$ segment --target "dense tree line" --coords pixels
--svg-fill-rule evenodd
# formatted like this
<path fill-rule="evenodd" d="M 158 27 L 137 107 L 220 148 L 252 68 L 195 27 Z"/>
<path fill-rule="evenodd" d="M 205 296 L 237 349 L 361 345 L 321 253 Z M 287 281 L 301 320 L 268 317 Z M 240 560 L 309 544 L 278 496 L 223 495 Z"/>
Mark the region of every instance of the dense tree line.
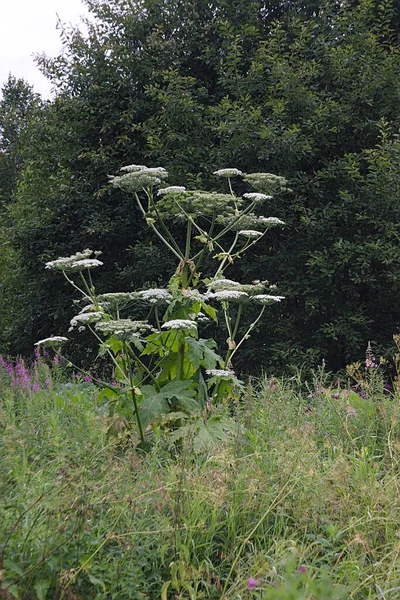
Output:
<path fill-rule="evenodd" d="M 73 298 L 67 286 L 43 269 L 45 261 L 88 247 L 104 251 L 104 264 L 99 285 L 109 291 L 137 288 L 158 278 L 174 265 L 150 236 L 130 198 L 109 186 L 107 177 L 129 162 L 168 168 L 172 184 L 211 188 L 221 185 L 211 174 L 217 168 L 236 167 L 245 172 L 267 171 L 286 176 L 293 191 L 274 198 L 264 211 L 287 222 L 287 227 L 268 236 L 251 263 L 243 259 L 231 273 L 244 280 L 269 279 L 288 300 L 272 310 L 246 349 L 246 362 L 278 372 L 293 364 L 315 365 L 324 358 L 332 370 L 360 357 L 370 338 L 381 352 L 388 350 L 399 323 L 400 252 L 399 235 L 400 145 L 398 134 L 400 122 L 399 12 L 397 2 L 370 0 L 284 2 L 249 0 L 85 0 L 92 14 L 87 36 L 76 30 L 62 30 L 63 52 L 56 60 L 41 55 L 37 62 L 57 90 L 54 101 L 42 102 L 25 83 L 11 79 L 4 88 L 0 112 L 0 192 L 2 204 L 0 288 L 3 301 L 0 310 L 2 348 L 12 353 L 29 353 L 36 338 L 66 331 Z"/>

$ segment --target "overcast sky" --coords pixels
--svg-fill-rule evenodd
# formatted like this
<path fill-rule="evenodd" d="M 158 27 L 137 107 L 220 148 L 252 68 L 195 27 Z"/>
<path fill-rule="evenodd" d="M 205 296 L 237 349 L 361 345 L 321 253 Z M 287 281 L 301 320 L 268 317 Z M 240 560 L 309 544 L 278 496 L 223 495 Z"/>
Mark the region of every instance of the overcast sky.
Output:
<path fill-rule="evenodd" d="M 58 14 L 63 23 L 78 25 L 82 16 L 88 16 L 88 12 L 81 0 L 6 0 L 1 3 L 0 30 L 0 87 L 2 87 L 10 72 L 18 78 L 23 78 L 34 86 L 34 91 L 41 94 L 47 98 L 51 97 L 50 90 L 50 84 L 38 69 L 34 61 L 33 54 L 45 52 L 49 56 L 55 56 L 59 54 L 62 48 L 60 33 L 56 28 Z"/>

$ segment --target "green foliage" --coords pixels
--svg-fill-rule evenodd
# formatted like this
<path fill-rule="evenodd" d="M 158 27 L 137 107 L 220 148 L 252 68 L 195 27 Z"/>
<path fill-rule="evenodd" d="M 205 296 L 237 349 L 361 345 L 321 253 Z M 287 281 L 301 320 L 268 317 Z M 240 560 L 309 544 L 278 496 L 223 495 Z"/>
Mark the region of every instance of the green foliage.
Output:
<path fill-rule="evenodd" d="M 10 386 L 10 372 L 0 363 L 0 425 L 3 439 L 0 448 L 0 587 L 3 597 L 42 600 L 61 596 L 94 599 L 116 599 L 219 600 L 226 598 L 249 600 L 306 600 L 349 599 L 366 600 L 395 599 L 398 586 L 398 520 L 399 396 L 387 396 L 377 384 L 367 399 L 351 388 L 329 388 L 324 374 L 320 372 L 304 396 L 294 380 L 261 380 L 246 390 L 245 401 L 235 407 L 235 424 L 229 437 L 215 446 L 212 453 L 194 454 L 194 432 L 187 430 L 182 441 L 183 453 L 171 459 L 167 440 L 161 437 L 150 453 L 139 456 L 121 420 L 115 425 L 119 435 L 110 437 L 106 434 L 112 420 L 96 401 L 96 389 L 90 382 L 78 385 L 52 379 L 49 388 L 34 392 Z M 211 430 L 228 417 L 223 413 L 207 420 L 206 427 Z M 41 364 L 40 378 L 46 376 L 46 368 Z"/>
<path fill-rule="evenodd" d="M 114 385 L 100 383 L 107 388 L 99 397 L 109 402 L 110 412 L 116 413 L 130 425 L 137 423 L 143 450 L 149 443 L 145 435 L 146 429 L 167 426 L 174 430 L 173 441 L 179 440 L 191 433 L 194 437 L 194 448 L 198 451 L 208 447 L 211 441 L 223 439 L 230 424 L 218 416 L 206 414 L 214 405 L 237 397 L 241 386 L 233 371 L 232 359 L 263 315 L 266 305 L 281 301 L 283 297 L 263 293 L 270 290 L 267 281 L 243 284 L 224 278 L 225 270 L 264 236 L 270 227 L 285 224 L 277 218 L 258 216 L 253 212 L 269 195 L 251 192 L 240 198 L 233 193 L 231 176 L 243 175 L 238 169 L 218 170 L 214 174 L 227 178 L 230 194 L 187 190 L 181 186 L 160 187 L 169 176 L 164 167 L 148 168 L 142 165 L 131 165 L 121 168 L 121 175 L 111 177 L 112 186 L 133 195 L 148 226 L 179 261 L 176 270 L 169 281 L 168 288 L 151 288 L 137 292 L 97 293 L 91 275 L 92 269 L 104 265 L 97 257 L 102 252 L 87 250 L 47 262 L 46 268 L 61 272 L 74 289 L 81 294 L 81 310 L 71 321 L 70 331 L 77 327 L 80 332 L 88 327 L 100 343 L 98 357 L 108 357 L 111 361 Z M 227 349 L 225 359 L 216 353 L 217 345 L 215 340 L 199 338 L 199 325 L 210 317 L 219 325 L 213 301 L 221 304 L 227 336 Z M 168 226 L 168 220 L 177 218 L 186 226 L 186 244 L 182 248 Z M 240 328 L 243 306 L 253 302 L 259 305 L 259 315 L 244 329 Z M 287 188 L 285 178 L 258 172 L 254 179 L 279 190 Z M 200 270 L 208 254 L 218 263 L 202 282 L 208 287 L 199 290 Z M 68 340 L 64 337 L 56 336 L 42 340 L 36 344 L 54 347 Z M 133 308 L 138 313 L 143 306 L 148 316 L 135 321 L 130 313 L 122 319 L 122 315 Z M 242 219 L 250 216 L 258 229 L 240 230 Z M 164 305 L 168 307 L 160 314 L 160 307 Z M 243 178 L 253 182 L 250 174 Z"/>
<path fill-rule="evenodd" d="M 106 177 L 128 162 L 165 165 L 177 184 L 187 183 L 191 189 L 209 189 L 213 183 L 213 165 L 235 165 L 248 174 L 265 171 L 283 174 L 294 191 L 281 195 L 279 205 L 267 202 L 266 209 L 289 224 L 287 229 L 273 233 L 258 246 L 258 254 L 249 261 L 245 257 L 235 266 L 237 279 L 271 279 L 290 300 L 283 306 L 272 308 L 274 318 L 258 327 L 242 358 L 242 369 L 264 366 L 279 373 L 294 364 L 312 366 L 324 358 L 333 370 L 357 359 L 369 339 L 374 339 L 386 353 L 400 319 L 397 297 L 399 277 L 398 209 L 395 201 L 399 184 L 399 8 L 393 1 L 262 2 L 258 0 L 180 2 L 146 0 L 133 8 L 124 0 L 86 2 L 94 18 L 87 39 L 77 31 L 63 31 L 64 54 L 56 59 L 39 56 L 39 65 L 56 87 L 58 96 L 43 109 L 38 123 L 28 117 L 35 134 L 29 138 L 29 157 L 20 168 L 18 192 L 10 210 L 13 228 L 5 232 L 28 283 L 17 321 L 9 308 L 4 309 L 2 328 L 11 351 L 28 353 L 34 339 L 66 326 L 70 316 L 71 295 L 67 288 L 40 271 L 39 264 L 57 255 L 64 256 L 88 245 L 103 251 L 108 266 L 99 280 L 99 290 L 117 290 L 152 282 L 161 285 L 157 260 L 166 260 L 165 271 L 173 264 L 157 254 L 157 241 L 138 220 L 138 212 L 125 195 L 111 195 Z M 182 235 L 180 223 L 175 223 L 174 237 Z M 141 265 L 131 264 L 137 256 Z"/>

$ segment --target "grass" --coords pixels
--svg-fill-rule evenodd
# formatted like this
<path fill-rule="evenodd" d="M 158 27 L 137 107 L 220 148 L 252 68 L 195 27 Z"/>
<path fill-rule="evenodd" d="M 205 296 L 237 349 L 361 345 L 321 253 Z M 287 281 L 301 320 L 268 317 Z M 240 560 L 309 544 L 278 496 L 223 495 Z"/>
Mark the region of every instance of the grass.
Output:
<path fill-rule="evenodd" d="M 320 384 L 303 394 L 291 381 L 264 380 L 251 387 L 240 405 L 234 406 L 235 424 L 229 440 L 197 456 L 188 438 L 180 456 L 173 456 L 167 438 L 160 437 L 149 454 L 140 456 L 135 449 L 137 440 L 117 421 L 117 435 L 109 436 L 110 417 L 97 405 L 95 389 L 90 383 L 57 383 L 37 388 L 12 386 L 10 376 L 3 370 L 0 409 L 0 597 L 45 600 L 111 599 L 312 600 L 366 599 L 393 600 L 400 598 L 400 496 L 399 492 L 400 428 L 400 399 L 383 393 L 380 384 L 370 385 L 365 398 L 352 389 L 336 391 Z M 50 379 L 44 371 L 36 378 Z"/>

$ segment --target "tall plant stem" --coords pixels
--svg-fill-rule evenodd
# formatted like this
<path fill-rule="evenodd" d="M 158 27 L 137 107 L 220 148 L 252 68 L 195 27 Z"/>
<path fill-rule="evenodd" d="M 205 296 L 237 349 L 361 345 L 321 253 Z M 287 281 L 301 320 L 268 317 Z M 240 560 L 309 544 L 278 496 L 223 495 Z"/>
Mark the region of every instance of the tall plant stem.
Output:
<path fill-rule="evenodd" d="M 233 343 L 235 342 L 235 340 L 238 330 L 242 313 L 242 309 L 243 305 L 239 304 L 234 328 L 231 336 L 230 336 Z M 228 364 L 233 352 L 233 349 L 228 348 L 227 354 L 225 360 L 225 366 L 228 365 Z"/>
<path fill-rule="evenodd" d="M 192 227 L 192 221 L 188 219 L 187 228 L 186 240 L 185 255 L 185 260 L 188 260 L 190 256 L 191 241 Z"/>
<path fill-rule="evenodd" d="M 262 309 L 259 314 L 255 321 L 251 324 L 246 332 L 243 336 L 239 343 L 237 344 L 235 348 L 229 356 L 228 361 L 231 359 L 245 340 L 248 339 L 249 335 L 263 315 L 265 308 L 263 305 Z M 225 369 L 227 365 L 227 362 L 225 362 Z"/>
<path fill-rule="evenodd" d="M 231 257 L 231 253 L 233 250 L 237 242 L 238 238 L 238 232 L 236 232 L 234 240 L 225 257 L 222 261 L 214 277 L 217 277 L 220 272 L 223 271 L 226 261 Z"/>
<path fill-rule="evenodd" d="M 224 302 L 223 301 L 222 305 L 224 316 L 227 328 L 228 334 L 230 339 L 232 339 L 232 332 L 230 318 L 228 310 L 228 303 Z"/>
<path fill-rule="evenodd" d="M 154 232 L 169 250 L 180 260 L 184 257 L 183 256 L 181 252 L 177 252 L 174 247 L 170 244 L 152 223 L 149 223 L 149 225 Z M 137 194 L 137 192 L 135 195 L 137 203 L 144 217 L 146 214 L 146 212 L 143 207 Z"/>
<path fill-rule="evenodd" d="M 147 197 L 148 195 L 149 205 L 151 204 L 156 214 L 158 221 L 160 224 L 164 232 L 169 239 L 176 250 L 179 254 L 182 254 L 181 250 L 178 245 L 174 238 L 170 232 L 163 219 L 151 194 L 150 194 L 146 191 Z"/>
<path fill-rule="evenodd" d="M 213 241 L 215 242 L 228 232 L 228 231 L 232 229 L 232 226 L 237 224 L 242 218 L 244 216 L 250 212 L 255 206 L 256 202 L 252 202 L 243 210 L 241 214 L 237 215 L 235 219 L 228 225 L 224 227 L 222 231 L 220 231 Z"/>
<path fill-rule="evenodd" d="M 119 372 L 121 373 L 124 378 L 126 378 L 126 375 L 121 367 L 115 359 L 115 358 L 109 348 L 106 348 L 107 353 Z M 89 329 L 99 342 L 102 346 L 103 345 L 103 341 L 97 334 L 93 328 L 89 325 L 88 326 Z"/>
<path fill-rule="evenodd" d="M 142 426 L 139 413 L 137 401 L 136 397 L 134 381 L 133 377 L 132 364 L 129 359 L 128 354 L 127 344 L 128 343 L 124 342 L 124 346 L 125 354 L 127 359 L 126 362 L 128 366 L 129 379 L 130 383 L 130 390 L 131 396 L 134 406 L 136 416 L 140 435 L 141 441 L 144 445 L 145 440 Z"/>
<path fill-rule="evenodd" d="M 79 271 L 79 275 L 88 293 L 91 300 L 93 301 L 94 299 L 92 292 L 82 272 L 83 271 Z"/>
<path fill-rule="evenodd" d="M 133 358 L 133 359 L 146 373 L 151 379 L 153 382 L 155 386 L 159 392 L 160 388 L 159 384 L 153 374 L 148 368 L 133 351 L 130 345 L 127 345 L 129 355 Z"/>
<path fill-rule="evenodd" d="M 70 284 L 83 295 L 83 297 L 89 300 L 90 302 L 92 299 L 90 295 L 89 295 L 78 286 L 69 278 L 64 270 L 62 272 L 64 276 L 69 283 Z"/>
<path fill-rule="evenodd" d="M 204 258 L 208 245 L 212 239 L 212 234 L 214 229 L 216 217 L 216 214 L 214 210 L 210 227 L 207 235 L 206 244 L 205 242 L 202 249 L 198 255 L 197 253 L 193 259 L 194 261 L 198 256 L 198 259 L 192 272 L 189 279 L 188 285 L 190 285 L 194 275 L 198 270 Z"/>
<path fill-rule="evenodd" d="M 182 335 L 180 331 L 179 334 L 178 350 L 177 365 L 177 370 L 176 379 L 181 381 L 184 377 L 184 368 L 185 346 L 185 342 L 184 335 Z"/>
<path fill-rule="evenodd" d="M 159 331 L 160 333 L 161 331 L 161 327 L 159 317 L 158 307 L 157 304 L 154 308 L 154 314 L 157 327 Z"/>

